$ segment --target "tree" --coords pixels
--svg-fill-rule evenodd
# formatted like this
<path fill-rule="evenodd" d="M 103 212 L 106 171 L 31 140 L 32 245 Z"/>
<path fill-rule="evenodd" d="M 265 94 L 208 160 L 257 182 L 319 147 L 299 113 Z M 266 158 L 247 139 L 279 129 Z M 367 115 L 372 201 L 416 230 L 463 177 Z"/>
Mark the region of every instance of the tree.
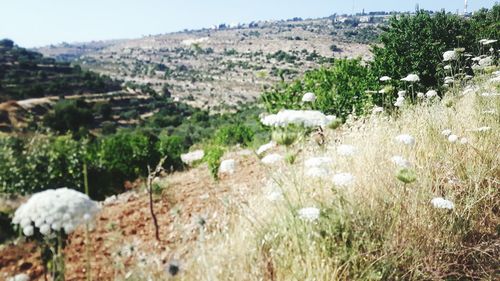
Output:
<path fill-rule="evenodd" d="M 473 30 L 469 22 L 462 17 L 441 12 L 432 15 L 423 11 L 419 11 L 413 16 L 403 15 L 391 18 L 388 26 L 380 36 L 381 46 L 373 46 L 372 51 L 374 58 L 372 65 L 378 77 L 386 75 L 396 79 L 404 77 L 412 72 L 420 76 L 420 83 L 426 87 L 436 87 L 439 83 L 439 79 L 442 75 L 440 65 L 442 61 L 442 54 L 446 51 L 461 47 L 465 48 L 465 52 L 472 51 L 473 46 L 477 45 Z"/>

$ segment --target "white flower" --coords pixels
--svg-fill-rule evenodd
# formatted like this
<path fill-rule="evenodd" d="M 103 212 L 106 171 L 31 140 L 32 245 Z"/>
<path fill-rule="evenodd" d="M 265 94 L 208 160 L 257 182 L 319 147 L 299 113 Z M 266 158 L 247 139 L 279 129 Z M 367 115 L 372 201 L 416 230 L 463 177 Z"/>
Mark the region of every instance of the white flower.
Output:
<path fill-rule="evenodd" d="M 458 140 L 458 136 L 453 134 L 452 134 L 448 136 L 448 141 L 452 143 L 454 143 Z"/>
<path fill-rule="evenodd" d="M 308 167 L 305 172 L 305 176 L 311 178 L 326 179 L 330 176 L 330 172 L 327 168 L 323 167 Z"/>
<path fill-rule="evenodd" d="M 451 77 L 448 76 L 444 78 L 444 83 L 446 84 L 450 84 L 454 83 L 454 79 L 455 78 Z"/>
<path fill-rule="evenodd" d="M 397 98 L 395 104 L 394 102 L 394 106 L 399 107 L 403 106 L 405 98 L 400 96 L 400 97 Z"/>
<path fill-rule="evenodd" d="M 352 156 L 355 154 L 356 150 L 356 149 L 354 146 L 350 145 L 341 145 L 337 147 L 337 154 L 341 156 Z"/>
<path fill-rule="evenodd" d="M 384 111 L 383 107 L 376 106 L 372 109 L 372 113 L 375 114 L 380 113 Z"/>
<path fill-rule="evenodd" d="M 332 180 L 334 184 L 335 185 L 341 187 L 347 187 L 353 185 L 355 181 L 355 179 L 353 175 L 349 173 L 338 173 L 333 176 Z"/>
<path fill-rule="evenodd" d="M 444 69 L 447 70 L 451 70 L 452 68 L 452 66 L 451 65 L 448 65 L 444 66 Z"/>
<path fill-rule="evenodd" d="M 234 173 L 235 169 L 236 163 L 234 159 L 230 159 L 222 161 L 219 168 L 219 172 L 224 173 L 228 173 L 230 174 Z"/>
<path fill-rule="evenodd" d="M 441 197 L 436 197 L 438 198 L 433 198 L 431 201 L 431 205 L 432 203 L 433 207 L 443 209 L 450 209 L 450 210 L 454 209 L 454 203 Z"/>
<path fill-rule="evenodd" d="M 405 96 L 407 92 L 403 90 L 399 91 L 398 91 L 397 95 L 399 96 L 397 97 L 404 97 Z"/>
<path fill-rule="evenodd" d="M 497 42 L 497 40 L 487 39 L 482 39 L 478 42 L 484 45 L 487 45 L 492 44 Z"/>
<path fill-rule="evenodd" d="M 451 135 L 452 131 L 450 129 L 446 129 L 444 130 L 440 133 L 444 136 L 449 137 L 447 136 Z"/>
<path fill-rule="evenodd" d="M 314 221 L 318 219 L 320 215 L 320 211 L 318 208 L 314 207 L 308 207 L 298 210 L 298 212 L 299 218 L 309 221 Z"/>
<path fill-rule="evenodd" d="M 434 90 L 430 90 L 428 91 L 427 91 L 425 95 L 426 95 L 427 98 L 431 98 L 437 96 L 437 92 Z"/>
<path fill-rule="evenodd" d="M 52 230 L 58 231 L 63 228 L 67 235 L 72 232 L 75 227 L 85 222 L 84 217 L 87 214 L 94 217 L 99 210 L 97 202 L 93 201 L 86 195 L 75 190 L 64 188 L 46 190 L 32 195 L 27 202 L 21 205 L 14 214 L 13 223 L 18 224 L 23 228 L 23 233 L 27 236 L 33 235 L 35 226 L 42 235 L 49 235 Z"/>
<path fill-rule="evenodd" d="M 460 143 L 464 145 L 468 143 L 468 139 L 464 137 L 460 139 Z"/>
<path fill-rule="evenodd" d="M 492 57 L 490 56 L 483 58 L 478 62 L 479 66 L 482 66 L 483 67 L 492 65 L 493 61 Z"/>
<path fill-rule="evenodd" d="M 272 202 L 280 200 L 283 198 L 283 195 L 281 191 L 271 191 L 266 195 L 266 199 Z"/>
<path fill-rule="evenodd" d="M 29 281 L 30 279 L 29 275 L 22 273 L 21 273 L 7 279 L 7 281 Z"/>
<path fill-rule="evenodd" d="M 268 143 L 260 146 L 258 149 L 256 153 L 259 155 L 276 146 L 276 143 L 273 141 L 272 141 Z"/>
<path fill-rule="evenodd" d="M 446 51 L 445 53 L 444 51 L 443 57 L 443 61 L 449 61 L 456 60 L 457 58 L 457 53 L 454 51 Z"/>
<path fill-rule="evenodd" d="M 396 136 L 395 139 L 398 142 L 407 145 L 414 145 L 415 143 L 415 138 L 412 136 L 408 134 L 403 134 Z"/>
<path fill-rule="evenodd" d="M 267 126 L 278 127 L 285 127 L 291 124 L 308 127 L 312 127 L 325 126 L 329 124 L 333 117 L 334 116 L 327 116 L 319 111 L 309 110 L 283 110 L 276 114 L 267 115 L 261 119 L 262 124 Z"/>
<path fill-rule="evenodd" d="M 278 154 L 270 154 L 261 159 L 262 164 L 271 165 L 275 163 L 280 162 L 284 159 L 284 157 Z"/>
<path fill-rule="evenodd" d="M 410 168 L 412 166 L 410 162 L 401 156 L 393 156 L 391 159 L 392 162 L 396 165 L 402 168 Z"/>
<path fill-rule="evenodd" d="M 311 157 L 304 162 L 304 166 L 307 168 L 316 167 L 327 167 L 333 163 L 333 161 L 331 158 L 327 157 Z"/>
<path fill-rule="evenodd" d="M 418 92 L 417 95 L 418 98 L 424 98 L 425 94 L 421 92 Z"/>
<path fill-rule="evenodd" d="M 420 81 L 420 79 L 418 75 L 414 74 L 410 74 L 408 75 L 404 78 L 400 79 L 403 81 L 410 82 L 416 82 Z"/>
<path fill-rule="evenodd" d="M 387 92 L 386 88 L 384 88 L 380 90 L 379 89 L 378 93 L 383 94 L 385 94 Z"/>
<path fill-rule="evenodd" d="M 33 235 L 34 233 L 34 227 L 32 225 L 28 225 L 23 227 L 23 234 L 28 237 Z"/>
<path fill-rule="evenodd" d="M 315 94 L 311 92 L 308 92 L 304 94 L 302 98 L 302 102 L 313 102 L 317 99 L 316 98 Z"/>
<path fill-rule="evenodd" d="M 391 77 L 387 76 L 383 76 L 378 80 L 382 81 L 382 82 L 391 80 Z"/>
<path fill-rule="evenodd" d="M 189 165 L 197 161 L 201 160 L 204 156 L 204 151 L 202 150 L 197 150 L 185 154 L 181 154 L 181 159 L 185 164 Z"/>
<path fill-rule="evenodd" d="M 489 93 L 485 92 L 487 93 L 481 93 L 480 95 L 483 97 L 493 97 L 500 96 L 500 93 Z"/>
<path fill-rule="evenodd" d="M 486 126 L 482 126 L 484 127 L 480 127 L 475 129 L 468 130 L 470 131 L 475 132 L 486 132 L 491 130 L 491 127 Z"/>

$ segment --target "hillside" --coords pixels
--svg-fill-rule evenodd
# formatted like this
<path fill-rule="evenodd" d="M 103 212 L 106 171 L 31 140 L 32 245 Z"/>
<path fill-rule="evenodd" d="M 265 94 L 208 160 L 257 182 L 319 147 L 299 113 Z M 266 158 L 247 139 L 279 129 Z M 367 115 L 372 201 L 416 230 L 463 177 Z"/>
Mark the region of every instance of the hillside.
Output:
<path fill-rule="evenodd" d="M 206 29 L 149 36 L 138 39 L 100 42 L 81 44 L 65 44 L 36 49 L 45 55 L 57 58 L 74 57 L 74 62 L 85 68 L 126 81 L 132 81 L 139 84 L 149 84 L 158 92 L 166 84 L 174 98 L 196 107 L 222 109 L 227 105 L 232 106 L 256 100 L 264 88 L 269 87 L 282 79 L 291 80 L 307 71 L 329 63 L 332 58 L 353 57 L 370 58 L 369 46 L 380 32 L 378 26 L 382 24 L 383 18 L 377 18 L 365 23 L 359 23 L 359 19 L 341 22 L 333 18 L 303 20 L 299 19 L 284 21 L 265 21 L 231 27 L 223 24 L 215 29 Z"/>
<path fill-rule="evenodd" d="M 495 258 L 500 252 L 499 245 L 497 208 L 499 204 L 500 155 L 490 152 L 499 150 L 499 71 L 493 76 L 479 76 L 462 88 L 450 91 L 443 99 L 403 108 L 399 116 L 389 116 L 382 113 L 350 121 L 339 129 L 325 131 L 326 144 L 319 146 L 314 138 L 307 138 L 290 147 L 275 147 L 266 154 L 295 155 L 294 163 L 278 162 L 266 165 L 249 151 L 236 149 L 222 159 L 236 159 L 236 172 L 222 175 L 219 182 L 211 181 L 205 165 L 168 176 L 158 181 L 164 190 L 155 199 L 160 219 L 161 242 L 155 242 L 145 192 L 133 191 L 106 200 L 92 232 L 92 274 L 94 278 L 120 280 L 171 280 L 168 273 L 174 267 L 180 268 L 179 280 L 231 280 L 236 276 L 245 280 L 301 280 L 392 279 L 402 275 L 406 279 L 445 279 L 462 277 L 492 280 L 499 278 Z M 33 280 L 42 280 L 36 252 L 21 251 L 22 247 L 33 247 L 20 244 L 5 245 L 0 251 L 0 271 L 3 275 L 21 271 L 29 273 Z M 79 279 L 84 277 L 84 238 L 82 229 L 70 237 L 67 252 L 68 279 Z M 311 159 L 330 159 L 326 165 L 329 173 L 349 173 L 353 179 L 332 180 L 309 171 Z M 450 210 L 434 206 L 431 199 L 443 197 L 453 202 Z M 414 137 L 413 142 L 398 143 L 398 135 L 405 133 Z M 300 214 L 303 207 L 319 208 L 319 214 Z M 448 129 L 461 140 L 455 140 L 442 135 Z M 411 168 L 414 173 L 398 171 L 398 165 Z M 402 160 L 392 160 L 397 154 Z"/>
<path fill-rule="evenodd" d="M 106 92 L 120 89 L 120 84 L 110 79 L 91 72 L 81 70 L 81 68 L 72 66 L 68 63 L 56 62 L 54 59 L 45 57 L 41 54 L 16 46 L 11 40 L 5 39 L 0 42 L 0 102 L 11 100 L 17 100 L 50 96 L 68 95 L 92 92 Z"/>

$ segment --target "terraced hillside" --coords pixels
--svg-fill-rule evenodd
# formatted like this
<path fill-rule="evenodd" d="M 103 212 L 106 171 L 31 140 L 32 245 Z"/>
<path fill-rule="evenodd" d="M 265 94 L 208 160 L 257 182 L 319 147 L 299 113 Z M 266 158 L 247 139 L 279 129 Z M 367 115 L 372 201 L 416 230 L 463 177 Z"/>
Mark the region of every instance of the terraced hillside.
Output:
<path fill-rule="evenodd" d="M 92 92 L 106 92 L 120 89 L 120 82 L 112 81 L 110 78 L 86 71 L 82 71 L 80 67 L 71 66 L 69 63 L 57 62 L 52 58 L 43 57 L 42 54 L 30 51 L 14 45 L 13 41 L 6 39 L 0 41 L 0 102 L 8 100 L 16 100 L 49 96 L 77 94 Z"/>

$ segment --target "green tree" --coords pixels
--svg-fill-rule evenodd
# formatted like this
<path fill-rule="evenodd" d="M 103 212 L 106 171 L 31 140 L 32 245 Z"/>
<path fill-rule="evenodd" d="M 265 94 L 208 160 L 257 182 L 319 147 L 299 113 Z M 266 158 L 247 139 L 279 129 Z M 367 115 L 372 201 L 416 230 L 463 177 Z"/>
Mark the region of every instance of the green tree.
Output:
<path fill-rule="evenodd" d="M 469 21 L 460 16 L 440 12 L 432 15 L 424 11 L 419 11 L 414 15 L 403 15 L 391 18 L 389 24 L 379 38 L 383 46 L 373 46 L 372 51 L 374 55 L 373 68 L 378 77 L 387 75 L 397 80 L 406 76 L 412 72 L 420 76 L 420 84 L 426 87 L 437 87 L 442 77 L 442 56 L 444 52 L 455 48 L 462 47 L 468 52 L 473 50 L 473 46 L 477 45 L 473 30 Z"/>

